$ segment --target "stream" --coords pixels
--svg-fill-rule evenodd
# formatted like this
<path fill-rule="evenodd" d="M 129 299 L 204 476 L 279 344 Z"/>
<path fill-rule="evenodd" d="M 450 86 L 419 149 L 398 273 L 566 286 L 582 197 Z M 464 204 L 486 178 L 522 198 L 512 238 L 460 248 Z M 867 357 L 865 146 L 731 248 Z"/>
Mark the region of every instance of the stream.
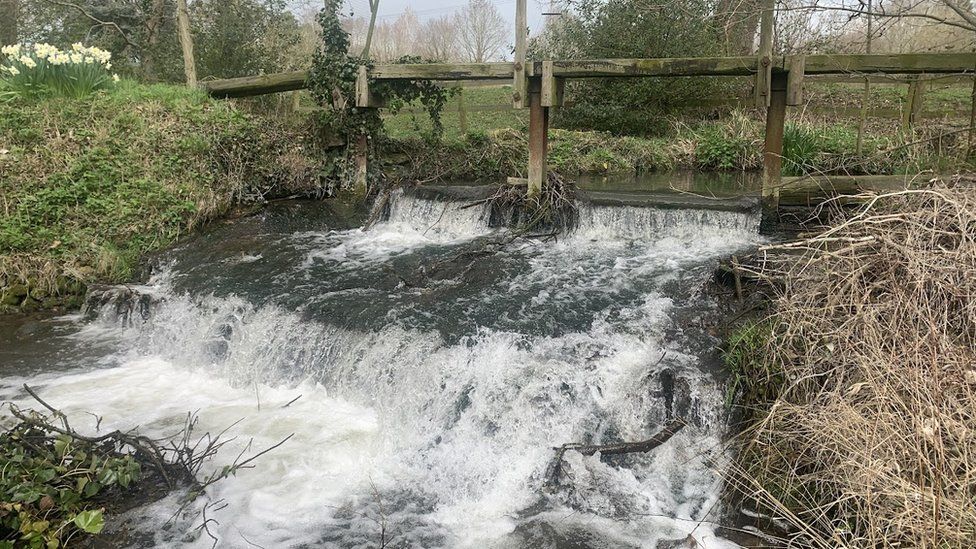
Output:
<path fill-rule="evenodd" d="M 129 512 L 122 518 L 142 535 L 142 546 L 210 547 L 214 541 L 199 528 L 204 505 L 220 547 L 451 547 L 656 548 L 692 536 L 700 547 L 737 547 L 717 536 L 725 413 L 717 341 L 708 330 L 717 306 L 703 290 L 719 258 L 758 244 L 758 214 L 581 205 L 577 227 L 552 241 L 521 239 L 495 247 L 507 229 L 489 227 L 487 209 L 396 193 L 385 218 L 368 229 L 324 202 L 281 201 L 255 216 L 215 226 L 159 256 L 149 282 L 95 291 L 83 313 L 44 320 L 0 320 L 0 399 L 30 405 L 21 384 L 35 386 L 43 398 L 70 415 L 75 428 L 95 432 L 97 414 L 101 430 L 134 428 L 156 437 L 178 432 L 188 412 L 199 413 L 198 433 L 227 431 L 232 440 L 204 471 L 218 470 L 249 445 L 250 455 L 294 435 L 244 471 L 211 487 L 186 516 L 173 519 L 179 493 Z M 571 442 L 602 443 L 645 440 L 676 416 L 689 425 L 652 453 L 603 458 L 567 452 L 558 485 L 544 486 L 554 447 Z"/>

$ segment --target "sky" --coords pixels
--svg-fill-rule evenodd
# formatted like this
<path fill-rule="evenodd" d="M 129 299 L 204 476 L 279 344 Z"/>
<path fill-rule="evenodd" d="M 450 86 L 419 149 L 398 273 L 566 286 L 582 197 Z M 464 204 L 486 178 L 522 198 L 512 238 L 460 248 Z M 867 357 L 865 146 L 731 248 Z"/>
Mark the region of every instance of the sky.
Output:
<path fill-rule="evenodd" d="M 417 16 L 421 20 L 440 17 L 447 14 L 451 14 L 466 5 L 467 0 L 381 0 L 378 15 L 379 21 L 393 21 L 409 7 Z M 531 34 L 537 33 L 542 27 L 543 18 L 542 12 L 548 10 L 549 0 L 527 0 L 528 22 Z M 516 0 L 489 0 L 514 28 Z M 346 0 L 346 5 L 352 8 L 357 16 L 369 14 L 368 0 Z M 298 0 L 292 3 L 297 8 L 307 7 L 313 2 Z M 320 2 L 314 2 L 317 7 Z"/>

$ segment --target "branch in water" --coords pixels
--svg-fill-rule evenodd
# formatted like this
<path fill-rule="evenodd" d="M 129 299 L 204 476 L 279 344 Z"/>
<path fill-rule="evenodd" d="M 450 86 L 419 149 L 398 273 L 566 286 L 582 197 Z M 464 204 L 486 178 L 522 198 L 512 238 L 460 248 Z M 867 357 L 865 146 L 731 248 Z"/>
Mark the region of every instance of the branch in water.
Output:
<path fill-rule="evenodd" d="M 556 455 L 546 474 L 547 479 L 546 486 L 553 486 L 557 484 L 561 471 L 562 460 L 566 451 L 573 450 L 585 455 L 592 455 L 600 451 L 602 456 L 611 455 L 618 455 L 634 453 L 646 453 L 665 443 L 687 425 L 682 418 L 675 418 L 665 425 L 663 429 L 647 440 L 636 442 L 625 442 L 602 445 L 589 445 L 578 443 L 569 443 L 555 449 Z"/>

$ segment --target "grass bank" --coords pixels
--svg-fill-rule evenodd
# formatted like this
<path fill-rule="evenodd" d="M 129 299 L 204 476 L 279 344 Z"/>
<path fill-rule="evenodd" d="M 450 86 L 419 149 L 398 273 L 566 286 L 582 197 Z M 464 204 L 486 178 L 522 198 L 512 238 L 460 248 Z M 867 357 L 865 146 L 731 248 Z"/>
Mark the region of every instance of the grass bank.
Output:
<path fill-rule="evenodd" d="M 779 535 L 798 547 L 972 547 L 976 540 L 976 413 L 976 179 L 957 177 L 927 188 L 871 197 L 856 211 L 839 212 L 830 226 L 802 241 L 772 247 L 751 268 L 772 295 L 768 315 L 742 328 L 731 339 L 727 354 L 748 425 L 742 436 L 733 482 L 751 506 L 776 519 Z"/>
<path fill-rule="evenodd" d="M 314 191 L 319 169 L 303 151 L 303 131 L 243 113 L 228 102 L 212 100 L 200 92 L 177 86 L 144 86 L 125 82 L 84 99 L 18 100 L 0 104 L 0 300 L 0 311 L 48 309 L 79 304 L 86 285 L 93 282 L 119 282 L 129 279 L 142 256 L 169 243 L 193 228 L 230 212 L 235 206 L 262 201 L 267 196 Z"/>
<path fill-rule="evenodd" d="M 786 130 L 784 150 L 786 176 L 813 173 L 875 174 L 882 175 L 930 171 L 944 172 L 966 165 L 966 134 L 957 129 L 967 125 L 955 119 L 924 119 L 906 133 L 897 112 L 903 100 L 904 86 L 874 86 L 869 104 L 872 112 L 886 115 L 869 117 L 862 145 L 858 148 L 858 119 L 860 109 L 849 105 L 851 98 L 860 98 L 852 84 L 812 85 L 807 106 L 791 110 Z M 754 110 L 700 109 L 672 115 L 666 133 L 653 136 L 621 136 L 608 133 L 558 128 L 558 109 L 550 139 L 550 167 L 564 174 L 668 171 L 672 170 L 745 171 L 762 169 L 764 114 Z M 419 109 L 410 107 L 383 117 L 389 140 L 383 148 L 387 162 L 401 165 L 403 177 L 423 181 L 442 179 L 496 179 L 523 173 L 527 162 L 527 111 L 510 109 L 510 87 L 504 86 L 466 89 L 450 101 L 442 115 L 445 130 L 443 141 L 432 141 L 430 117 Z M 942 108 L 955 112 L 965 107 L 963 89 L 956 85 L 924 96 L 933 113 Z"/>

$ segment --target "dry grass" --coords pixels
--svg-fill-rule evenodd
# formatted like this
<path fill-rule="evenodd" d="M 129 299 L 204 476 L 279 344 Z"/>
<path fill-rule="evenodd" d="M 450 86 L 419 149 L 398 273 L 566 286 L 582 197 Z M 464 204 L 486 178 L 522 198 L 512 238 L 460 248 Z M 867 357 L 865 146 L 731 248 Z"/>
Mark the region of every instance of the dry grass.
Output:
<path fill-rule="evenodd" d="M 926 188 L 868 197 L 866 205 L 825 231 L 803 241 L 767 248 L 760 273 L 775 280 L 780 290 L 772 319 L 773 335 L 763 350 L 763 359 L 771 370 L 781 369 L 787 379 L 778 399 L 745 436 L 734 481 L 766 511 L 792 524 L 792 546 L 827 547 L 898 547 L 965 548 L 976 546 L 976 187 L 971 179 L 958 178 Z"/>

